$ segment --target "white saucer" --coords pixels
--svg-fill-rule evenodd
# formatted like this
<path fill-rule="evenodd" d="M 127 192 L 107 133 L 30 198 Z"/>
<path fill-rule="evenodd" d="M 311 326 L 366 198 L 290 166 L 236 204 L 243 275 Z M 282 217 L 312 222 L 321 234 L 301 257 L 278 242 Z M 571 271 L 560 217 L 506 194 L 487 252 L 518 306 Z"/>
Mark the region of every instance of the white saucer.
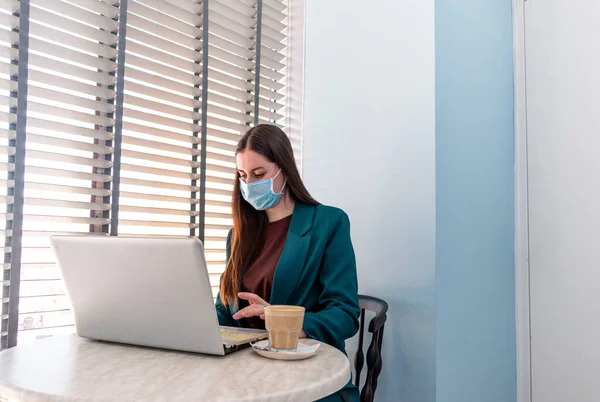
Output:
<path fill-rule="evenodd" d="M 301 360 L 309 358 L 315 355 L 320 345 L 318 341 L 307 339 L 300 339 L 296 351 L 288 351 L 264 350 L 269 348 L 269 340 L 263 340 L 252 344 L 252 347 L 255 352 L 264 357 L 277 360 Z"/>

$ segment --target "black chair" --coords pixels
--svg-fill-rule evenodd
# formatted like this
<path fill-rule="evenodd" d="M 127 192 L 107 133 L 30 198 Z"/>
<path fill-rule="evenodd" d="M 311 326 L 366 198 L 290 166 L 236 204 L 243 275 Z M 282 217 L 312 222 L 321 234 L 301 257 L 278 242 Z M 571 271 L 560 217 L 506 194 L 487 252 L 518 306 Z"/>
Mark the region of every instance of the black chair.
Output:
<path fill-rule="evenodd" d="M 363 295 L 359 295 L 359 305 L 361 310 L 358 346 L 355 358 L 355 385 L 360 388 L 360 380 L 365 358 L 363 352 L 363 348 L 365 320 L 365 311 L 370 311 L 376 313 L 369 323 L 368 330 L 372 335 L 372 339 L 367 351 L 366 362 L 367 360 L 367 374 L 364 386 L 360 392 L 360 398 L 361 402 L 373 402 L 375 393 L 377 386 L 377 381 L 382 368 L 382 359 L 381 354 L 384 331 L 384 327 L 387 317 L 388 304 L 384 301 L 374 297 Z"/>

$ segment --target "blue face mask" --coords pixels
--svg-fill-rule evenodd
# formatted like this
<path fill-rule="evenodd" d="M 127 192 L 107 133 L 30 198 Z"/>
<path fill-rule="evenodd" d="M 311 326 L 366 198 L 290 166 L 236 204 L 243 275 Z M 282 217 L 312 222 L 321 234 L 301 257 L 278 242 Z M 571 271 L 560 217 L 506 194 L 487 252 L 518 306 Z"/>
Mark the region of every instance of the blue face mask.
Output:
<path fill-rule="evenodd" d="M 281 171 L 281 168 L 273 178 L 250 183 L 245 183 L 240 177 L 240 190 L 244 199 L 257 210 L 264 210 L 272 208 L 279 202 L 283 194 L 283 190 L 285 186 L 285 182 L 280 192 L 275 194 L 273 186 L 274 179 L 278 176 Z"/>

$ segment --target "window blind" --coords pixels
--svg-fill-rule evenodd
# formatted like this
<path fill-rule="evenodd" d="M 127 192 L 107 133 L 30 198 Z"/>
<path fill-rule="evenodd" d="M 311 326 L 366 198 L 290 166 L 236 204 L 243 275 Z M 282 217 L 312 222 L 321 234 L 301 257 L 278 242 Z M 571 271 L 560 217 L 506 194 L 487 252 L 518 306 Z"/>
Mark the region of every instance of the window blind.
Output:
<path fill-rule="evenodd" d="M 1 348 L 19 343 L 74 330 L 73 319 L 61 276 L 50 247 L 49 236 L 59 234 L 182 237 L 203 238 L 214 296 L 224 267 L 226 236 L 232 225 L 231 204 L 233 184 L 236 179 L 235 146 L 243 134 L 257 122 L 284 124 L 286 90 L 287 2 L 263 0 L 0 0 L 0 214 L 6 222 L 0 233 L 4 240 L 4 268 Z"/>
<path fill-rule="evenodd" d="M 189 0 L 175 1 L 156 0 L 150 1 L 130 0 L 128 4 L 125 67 L 125 84 L 119 210 L 119 235 L 148 235 L 182 237 L 198 236 L 199 172 L 199 132 L 201 84 L 202 28 L 201 4 Z"/>
<path fill-rule="evenodd" d="M 285 114 L 286 100 L 290 98 L 291 76 L 289 72 L 289 65 L 288 6 L 287 1 L 275 0 L 263 0 L 262 9 L 260 71 L 259 109 L 259 122 L 278 125 L 289 134 L 293 131 L 285 126 L 286 112 Z M 298 167 L 301 168 L 302 145 L 300 136 L 290 136 L 290 138 Z"/>
<path fill-rule="evenodd" d="M 224 269 L 226 236 L 232 225 L 231 208 L 231 193 L 236 176 L 235 149 L 240 138 L 250 127 L 254 121 L 256 49 L 257 15 L 257 0 L 209 0 L 208 45 L 207 134 L 205 232 L 205 245 L 207 262 L 214 296 L 218 290 L 220 275 Z"/>
<path fill-rule="evenodd" d="M 17 101 L 16 97 L 18 69 L 18 41 L 19 19 L 17 15 L 19 8 L 19 1 L 2 1 L 0 5 L 0 209 L 0 215 L 4 221 L 0 233 L 0 240 L 3 246 L 4 262 L 1 327 L 1 346 L 5 348 L 8 344 L 9 314 L 11 303 L 9 296 L 11 271 L 11 241 L 12 235 L 11 231 L 13 216 L 9 211 L 14 199 L 12 191 L 14 187 L 16 123 L 17 115 Z"/>
<path fill-rule="evenodd" d="M 23 343 L 51 334 L 73 330 L 73 321 L 69 303 L 49 242 L 49 236 L 53 234 L 106 234 L 109 221 L 113 114 L 114 106 L 115 64 L 118 21 L 118 9 L 113 1 L 84 0 L 72 1 L 59 1 L 31 0 L 29 34 L 29 72 L 27 106 L 27 139 L 26 145 L 20 297 L 19 308 L 19 342 Z"/>

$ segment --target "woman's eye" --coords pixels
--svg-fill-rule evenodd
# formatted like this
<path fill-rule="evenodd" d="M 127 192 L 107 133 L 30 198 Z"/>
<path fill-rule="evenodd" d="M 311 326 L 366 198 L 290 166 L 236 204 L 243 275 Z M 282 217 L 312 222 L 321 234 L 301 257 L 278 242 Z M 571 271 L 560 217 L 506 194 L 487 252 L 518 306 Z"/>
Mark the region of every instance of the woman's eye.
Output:
<path fill-rule="evenodd" d="M 262 174 L 255 174 L 255 178 L 259 179 L 263 177 L 264 175 L 264 173 L 260 173 Z"/>

